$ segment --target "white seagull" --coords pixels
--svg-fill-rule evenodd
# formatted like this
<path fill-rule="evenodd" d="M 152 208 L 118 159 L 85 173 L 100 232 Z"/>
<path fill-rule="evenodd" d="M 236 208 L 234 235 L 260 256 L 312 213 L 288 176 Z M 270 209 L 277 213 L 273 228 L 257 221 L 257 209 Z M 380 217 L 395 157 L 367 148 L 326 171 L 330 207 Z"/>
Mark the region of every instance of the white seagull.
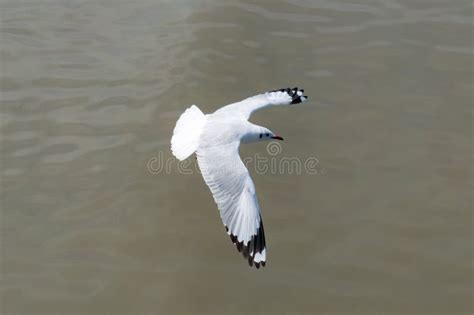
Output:
<path fill-rule="evenodd" d="M 308 98 L 303 95 L 304 90 L 295 87 L 269 91 L 223 107 L 211 114 L 204 114 L 197 106 L 193 105 L 184 111 L 176 123 L 171 141 L 171 149 L 174 156 L 180 160 L 184 160 L 195 152 L 200 169 L 204 179 L 211 191 L 219 210 L 222 221 L 232 241 L 247 260 L 250 266 L 254 265 L 258 268 L 266 264 L 266 245 L 263 225 L 254 185 L 247 169 L 241 159 L 238 151 L 240 144 L 273 139 L 283 140 L 283 138 L 264 127 L 250 123 L 248 119 L 254 111 L 272 105 L 287 105 L 301 103 Z"/>

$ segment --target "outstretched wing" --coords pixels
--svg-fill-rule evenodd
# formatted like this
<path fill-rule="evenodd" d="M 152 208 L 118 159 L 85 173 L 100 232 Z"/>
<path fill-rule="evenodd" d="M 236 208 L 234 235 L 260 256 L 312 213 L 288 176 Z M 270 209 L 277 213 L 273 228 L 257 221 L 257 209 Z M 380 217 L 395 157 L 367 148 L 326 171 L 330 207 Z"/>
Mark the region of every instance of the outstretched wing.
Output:
<path fill-rule="evenodd" d="M 308 97 L 303 95 L 304 91 L 303 89 L 299 89 L 296 87 L 292 89 L 287 88 L 265 92 L 265 93 L 253 96 L 239 102 L 228 105 L 221 108 L 215 112 L 216 114 L 235 115 L 240 115 L 247 120 L 254 111 L 272 105 L 284 105 L 297 104 L 305 101 Z"/>
<path fill-rule="evenodd" d="M 211 191 L 219 209 L 221 218 L 232 241 L 236 245 L 238 249 L 248 261 L 251 266 L 254 264 L 258 268 L 265 265 L 266 259 L 266 248 L 264 230 L 254 185 L 247 169 L 241 159 L 238 152 L 239 142 L 236 141 L 226 145 L 214 146 L 198 149 L 197 154 L 197 158 L 200 169 L 204 179 Z"/>

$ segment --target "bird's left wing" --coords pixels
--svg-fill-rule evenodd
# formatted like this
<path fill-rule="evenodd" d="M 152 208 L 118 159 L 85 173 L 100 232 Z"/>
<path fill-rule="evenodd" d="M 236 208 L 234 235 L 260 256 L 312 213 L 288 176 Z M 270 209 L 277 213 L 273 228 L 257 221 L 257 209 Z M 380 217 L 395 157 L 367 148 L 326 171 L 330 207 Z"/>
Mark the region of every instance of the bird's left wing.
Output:
<path fill-rule="evenodd" d="M 265 265 L 266 259 L 266 248 L 264 230 L 259 207 L 253 182 L 246 167 L 240 158 L 238 150 L 240 142 L 236 141 L 223 145 L 213 146 L 197 149 L 197 159 L 203 178 L 210 189 L 217 204 L 219 209 L 221 218 L 232 241 L 236 245 L 238 249 L 248 261 L 250 265 L 254 264 L 258 268 Z"/>
<path fill-rule="evenodd" d="M 250 97 L 239 102 L 228 105 L 221 108 L 214 113 L 219 114 L 241 116 L 247 120 L 254 111 L 272 105 L 284 105 L 297 104 L 305 101 L 308 97 L 304 95 L 304 89 L 292 88 L 287 88 L 270 91 Z"/>

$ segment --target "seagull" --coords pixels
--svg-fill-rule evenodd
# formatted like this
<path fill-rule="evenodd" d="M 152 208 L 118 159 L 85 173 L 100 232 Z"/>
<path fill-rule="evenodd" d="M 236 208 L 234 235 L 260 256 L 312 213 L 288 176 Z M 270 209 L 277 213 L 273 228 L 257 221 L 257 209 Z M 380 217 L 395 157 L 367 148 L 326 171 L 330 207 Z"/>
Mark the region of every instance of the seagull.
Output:
<path fill-rule="evenodd" d="M 174 156 L 181 161 L 196 153 L 197 161 L 205 182 L 209 188 L 217 205 L 223 223 L 230 238 L 244 258 L 248 260 L 249 265 L 258 268 L 266 265 L 266 245 L 262 218 L 254 184 L 247 169 L 239 155 L 239 147 L 241 143 L 248 143 L 275 139 L 282 140 L 284 139 L 267 128 L 253 124 L 248 121 L 251 114 L 256 110 L 274 105 L 288 105 L 297 104 L 305 101 L 308 97 L 304 95 L 304 90 L 296 87 L 275 90 L 256 95 L 235 103 L 222 107 L 211 114 L 205 114 L 195 105 L 187 108 L 179 118 L 174 129 L 171 141 L 171 149 Z"/>

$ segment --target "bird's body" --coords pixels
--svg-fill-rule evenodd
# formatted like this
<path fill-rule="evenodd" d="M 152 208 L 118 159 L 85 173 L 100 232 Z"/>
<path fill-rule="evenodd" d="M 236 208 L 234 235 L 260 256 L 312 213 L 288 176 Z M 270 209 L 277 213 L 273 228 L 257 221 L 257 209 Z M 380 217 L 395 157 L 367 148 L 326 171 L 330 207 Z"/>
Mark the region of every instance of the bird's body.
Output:
<path fill-rule="evenodd" d="M 223 107 L 211 114 L 205 115 L 194 105 L 187 109 L 180 117 L 174 130 L 171 145 L 172 152 L 178 159 L 183 160 L 195 152 L 200 169 L 206 183 L 209 187 L 218 206 L 222 220 L 231 239 L 238 249 L 248 261 L 250 265 L 254 265 L 258 268 L 265 265 L 266 259 L 266 248 L 264 230 L 254 184 L 245 165 L 240 158 L 238 151 L 240 144 L 273 139 L 284 140 L 266 128 L 250 123 L 248 119 L 253 111 L 271 105 L 287 105 L 303 102 L 307 97 L 303 95 L 303 90 L 289 88 L 263 93 Z"/>

